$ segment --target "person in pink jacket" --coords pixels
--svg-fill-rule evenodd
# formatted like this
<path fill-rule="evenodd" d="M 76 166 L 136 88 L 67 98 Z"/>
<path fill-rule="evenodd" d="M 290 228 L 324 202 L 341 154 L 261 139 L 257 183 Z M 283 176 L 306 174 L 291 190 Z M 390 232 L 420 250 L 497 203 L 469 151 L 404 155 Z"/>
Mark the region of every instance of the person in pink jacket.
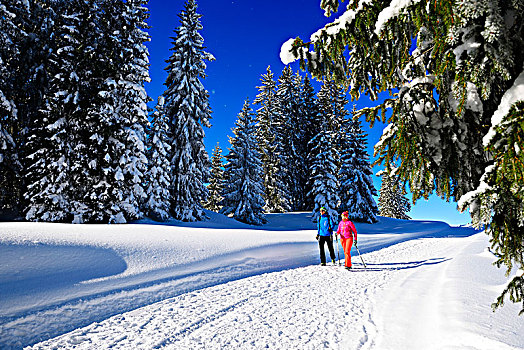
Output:
<path fill-rule="evenodd" d="M 351 250 L 353 243 L 357 244 L 357 231 L 352 221 L 348 220 L 348 212 L 346 211 L 341 214 L 342 218 L 338 226 L 336 234 L 340 235 L 341 240 L 341 244 L 343 248 L 345 256 L 345 265 L 346 269 L 350 270 L 352 266 L 351 257 Z"/>

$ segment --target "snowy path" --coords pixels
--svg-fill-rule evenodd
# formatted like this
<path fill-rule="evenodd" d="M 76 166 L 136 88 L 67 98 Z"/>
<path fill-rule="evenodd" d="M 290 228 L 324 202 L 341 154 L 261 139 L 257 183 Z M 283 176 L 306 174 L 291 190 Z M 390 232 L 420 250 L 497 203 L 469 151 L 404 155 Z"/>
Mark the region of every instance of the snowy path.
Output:
<path fill-rule="evenodd" d="M 489 245 L 487 236 L 482 233 L 470 237 L 458 239 L 444 239 L 447 243 L 434 242 L 434 247 L 425 247 L 438 256 L 445 257 L 441 264 L 428 264 L 422 269 L 414 269 L 395 278 L 388 290 L 381 290 L 376 300 L 381 300 L 376 312 L 380 316 L 379 323 L 382 329 L 376 341 L 376 349 L 466 349 L 493 350 L 524 349 L 524 320 L 517 316 L 520 307 L 509 302 L 502 308 L 493 313 L 489 307 L 502 290 L 506 282 L 503 270 L 491 266 L 496 258 L 486 249 Z"/>
<path fill-rule="evenodd" d="M 493 315 L 488 307 L 504 281 L 502 272 L 495 277 L 483 277 L 483 272 L 491 268 L 492 256 L 484 250 L 488 241 L 483 233 L 464 238 L 428 238 L 409 241 L 363 255 L 369 269 L 358 264 L 352 273 L 335 266 L 311 266 L 255 276 L 194 291 L 113 317 L 36 345 L 35 349 L 76 347 L 80 349 L 150 349 L 155 348 L 178 349 L 268 348 L 277 349 L 430 349 L 434 348 L 509 349 L 524 348 L 524 323 L 515 323 L 517 309 L 509 305 Z M 470 325 L 467 320 L 472 317 L 481 318 L 481 322 Z M 513 324 L 509 328 L 500 325 Z"/>
<path fill-rule="evenodd" d="M 259 228 L 239 223 L 210 211 L 211 221 L 195 223 L 169 223 L 165 225 L 138 224 L 132 225 L 79 225 L 32 223 L 0 223 L 0 349 L 18 348 L 45 340 L 134 309 L 203 288 L 259 274 L 312 265 L 318 263 L 318 250 L 309 213 L 272 214 L 268 225 Z M 373 225 L 357 224 L 360 235 L 360 248 L 363 253 L 374 251 L 402 242 L 422 237 L 470 236 L 475 231 L 465 228 L 453 228 L 442 222 L 408 221 L 381 218 L 381 222 Z"/>

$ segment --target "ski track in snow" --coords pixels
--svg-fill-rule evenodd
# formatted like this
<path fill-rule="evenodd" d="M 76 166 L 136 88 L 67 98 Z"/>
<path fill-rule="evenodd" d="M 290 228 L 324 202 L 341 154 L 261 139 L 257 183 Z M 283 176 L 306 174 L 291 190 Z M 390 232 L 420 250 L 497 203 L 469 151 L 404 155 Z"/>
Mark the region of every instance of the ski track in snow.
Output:
<path fill-rule="evenodd" d="M 339 266 L 311 266 L 259 275 L 197 290 L 116 316 L 35 345 L 31 349 L 67 348 L 88 349 L 222 349 L 226 348 L 285 349 L 430 349 L 432 344 L 442 344 L 443 335 L 448 343 L 465 345 L 451 348 L 498 349 L 513 349 L 504 343 L 480 337 L 469 330 L 453 329 L 453 325 L 446 325 L 445 312 L 454 312 L 453 305 L 442 305 L 446 291 L 440 287 L 447 285 L 445 280 L 453 277 L 453 261 L 466 245 L 479 244 L 480 253 L 487 242 L 482 234 L 464 238 L 426 238 L 406 242 L 363 255 L 368 268 L 363 267 L 357 254 L 353 258 L 355 269 L 350 272 Z M 411 346 L 406 346 L 406 337 L 416 340 Z M 428 288 L 420 288 L 422 282 Z"/>

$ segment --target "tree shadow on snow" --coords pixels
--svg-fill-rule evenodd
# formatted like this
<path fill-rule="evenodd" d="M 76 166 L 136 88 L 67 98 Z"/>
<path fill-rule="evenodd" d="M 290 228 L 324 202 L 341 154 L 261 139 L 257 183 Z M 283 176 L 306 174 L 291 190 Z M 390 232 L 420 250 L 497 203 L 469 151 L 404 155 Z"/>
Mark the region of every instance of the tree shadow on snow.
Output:
<path fill-rule="evenodd" d="M 312 212 L 299 212 L 277 213 L 266 214 L 267 223 L 263 225 L 251 225 L 240 222 L 232 218 L 211 211 L 205 210 L 208 219 L 203 221 L 189 222 L 183 222 L 172 219 L 165 222 L 157 222 L 147 218 L 130 222 L 135 224 L 163 225 L 167 226 L 201 228 L 239 230 L 288 231 L 293 231 L 316 230 L 318 225 L 312 221 Z M 379 216 L 377 223 L 373 224 L 354 222 L 359 233 L 372 234 L 402 235 L 407 233 L 420 232 L 424 232 L 426 237 L 439 237 L 452 236 L 456 237 L 460 236 L 465 237 L 480 232 L 472 228 L 466 227 L 454 227 L 444 222 L 434 221 L 406 220 L 395 219 Z M 339 222 L 340 217 L 332 217 L 335 224 L 335 230 Z"/>

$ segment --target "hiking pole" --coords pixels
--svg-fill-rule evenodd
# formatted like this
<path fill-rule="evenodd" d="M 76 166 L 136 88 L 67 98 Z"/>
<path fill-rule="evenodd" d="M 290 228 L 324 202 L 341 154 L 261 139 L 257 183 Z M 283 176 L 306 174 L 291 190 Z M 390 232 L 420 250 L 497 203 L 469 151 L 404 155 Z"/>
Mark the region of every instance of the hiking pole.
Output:
<path fill-rule="evenodd" d="M 362 262 L 364 266 L 364 268 L 367 268 L 365 263 L 364 262 L 364 261 L 359 250 L 357 245 L 355 243 L 355 248 L 356 248 Z"/>
<path fill-rule="evenodd" d="M 338 263 L 339 267 L 341 265 L 340 258 L 339 250 L 338 237 L 336 233 L 335 234 L 336 241 L 337 253 L 338 259 Z"/>

